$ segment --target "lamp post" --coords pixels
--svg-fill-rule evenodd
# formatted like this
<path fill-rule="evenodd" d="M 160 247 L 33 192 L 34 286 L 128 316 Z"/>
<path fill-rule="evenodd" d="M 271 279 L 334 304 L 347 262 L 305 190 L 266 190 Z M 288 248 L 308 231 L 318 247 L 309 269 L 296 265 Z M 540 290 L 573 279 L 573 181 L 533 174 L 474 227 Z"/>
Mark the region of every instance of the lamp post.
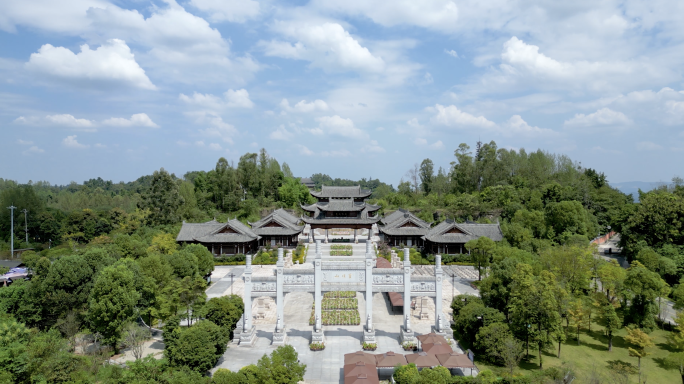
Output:
<path fill-rule="evenodd" d="M 231 295 L 233 295 L 233 279 L 235 276 L 235 274 L 231 272 L 229 275 L 231 279 Z"/>

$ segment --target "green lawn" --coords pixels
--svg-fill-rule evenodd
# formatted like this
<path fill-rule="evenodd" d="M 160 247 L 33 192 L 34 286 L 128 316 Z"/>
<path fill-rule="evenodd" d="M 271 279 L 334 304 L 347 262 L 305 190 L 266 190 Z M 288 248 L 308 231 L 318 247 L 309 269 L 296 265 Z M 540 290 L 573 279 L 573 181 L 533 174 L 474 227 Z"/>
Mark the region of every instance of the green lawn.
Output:
<path fill-rule="evenodd" d="M 588 375 L 594 370 L 599 372 L 604 378 L 603 382 L 610 382 L 615 375 L 609 368 L 609 362 L 619 362 L 632 364 L 636 372 L 638 362 L 636 357 L 630 357 L 624 337 L 628 333 L 623 329 L 613 337 L 613 351 L 608 353 L 608 338 L 604 336 L 602 326 L 592 323 L 592 332 L 582 331 L 580 335 L 581 346 L 578 346 L 575 336 L 568 335 L 568 340 L 561 346 L 561 359 L 557 358 L 557 343 L 542 354 L 544 368 L 559 366 L 564 363 L 573 368 L 577 375 L 576 383 L 585 383 Z M 677 370 L 666 370 L 663 365 L 663 360 L 672 351 L 666 341 L 666 336 L 669 332 L 661 330 L 656 330 L 649 335 L 654 338 L 655 346 L 648 351 L 652 354 L 641 359 L 642 375 L 642 382 L 658 384 L 681 384 L 682 380 Z M 516 374 L 539 369 L 538 352 L 530 346 L 530 355 L 519 364 Z M 491 365 L 477 360 L 476 356 L 476 363 L 480 370 L 487 368 L 497 373 L 505 372 L 505 368 Z M 638 383 L 638 374 L 631 374 L 629 383 Z"/>

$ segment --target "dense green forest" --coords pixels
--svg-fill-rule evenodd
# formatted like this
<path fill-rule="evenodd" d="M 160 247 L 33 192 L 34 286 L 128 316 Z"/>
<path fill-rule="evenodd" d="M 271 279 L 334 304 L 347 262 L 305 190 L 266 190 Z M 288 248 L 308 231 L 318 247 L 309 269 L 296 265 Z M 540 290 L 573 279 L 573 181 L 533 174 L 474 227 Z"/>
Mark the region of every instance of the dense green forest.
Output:
<path fill-rule="evenodd" d="M 178 246 L 175 241 L 181 222 L 233 218 L 252 222 L 278 206 L 300 212 L 299 205 L 313 200 L 286 163 L 280 163 L 263 150 L 243 155 L 236 165 L 221 157 L 213 170 L 188 172 L 180 178 L 161 169 L 127 184 L 96 179 L 61 187 L 45 182 L 22 184 L 0 178 L 0 201 L 3 207 L 16 206 L 14 233 L 10 234 L 10 210 L 0 210 L 0 251 L 9 259 L 10 236 L 14 236 L 15 248 L 34 248 L 22 255 L 23 262 L 33 270 L 33 278 L 0 289 L 0 382 L 158 383 L 211 382 L 205 375 L 222 354 L 243 309 L 239 297 L 205 300 L 206 279 L 216 260 L 202 245 Z M 562 345 L 579 342 L 582 333 L 599 327 L 611 343 L 614 334 L 630 332 L 633 350 L 645 358 L 649 334 L 661 326 L 662 301 L 671 299 L 677 308 L 684 307 L 684 234 L 684 187 L 677 177 L 671 185 L 639 195 L 639 202 L 611 187 L 602 172 L 584 167 L 565 156 L 542 151 L 506 150 L 493 143 L 460 144 L 448 169 L 435 166 L 429 158 L 415 164 L 396 187 L 376 179 L 344 180 L 317 173 L 311 177 L 316 185 L 360 185 L 373 191 L 370 199 L 386 213 L 402 207 L 433 223 L 447 219 L 500 222 L 505 239 L 498 243 L 482 241 L 467 244 L 470 254 L 451 261 L 467 262 L 482 267 L 481 298 L 459 297 L 453 303 L 455 333 L 464 345 L 473 349 L 481 361 L 516 375 L 533 361 L 542 369 L 544 353 L 562 356 Z M 126 368 L 102 364 L 110 355 L 147 337 L 138 322 L 164 327 L 165 359 L 140 359 Z M 296 352 L 283 351 L 240 373 L 223 372 L 214 382 L 267 383 L 274 361 L 296 362 Z M 611 230 L 620 233 L 623 254 L 632 265 L 628 270 L 597 257 L 590 240 Z M 668 332 L 668 358 L 674 368 L 684 349 L 684 329 Z M 410 257 L 430 261 L 432 257 L 413 250 Z M 293 379 L 303 374 L 303 367 L 290 370 Z M 210 345 L 201 355 L 195 354 L 198 345 Z M 97 344 L 108 348 L 87 348 Z"/>

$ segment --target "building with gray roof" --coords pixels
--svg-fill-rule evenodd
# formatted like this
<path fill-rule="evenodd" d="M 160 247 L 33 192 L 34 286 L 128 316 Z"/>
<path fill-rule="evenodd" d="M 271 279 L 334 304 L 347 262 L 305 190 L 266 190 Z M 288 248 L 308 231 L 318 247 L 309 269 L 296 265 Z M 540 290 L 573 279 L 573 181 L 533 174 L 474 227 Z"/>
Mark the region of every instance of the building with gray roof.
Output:
<path fill-rule="evenodd" d="M 188 223 L 184 222 L 178 235 L 176 241 L 182 243 L 203 244 L 215 256 L 224 255 L 256 253 L 259 246 L 268 245 L 275 246 L 279 244 L 286 247 L 296 246 L 298 236 L 302 231 L 304 227 L 299 225 L 300 219 L 279 208 L 264 218 L 248 226 L 236 219 L 230 219 L 224 223 L 214 220 L 203 223 Z"/>
<path fill-rule="evenodd" d="M 500 241 L 504 238 L 499 224 L 482 224 L 469 222 L 463 223 L 457 223 L 453 220 L 447 219 L 429 230 L 427 234 L 423 237 L 425 249 L 430 253 L 447 254 L 468 253 L 464 246 L 466 242 L 476 239 L 483 236 L 487 237 L 494 241 Z"/>
<path fill-rule="evenodd" d="M 424 242 L 423 238 L 430 230 L 431 224 L 424 221 L 411 213 L 408 210 L 400 209 L 392 213 L 383 217 L 378 225 L 378 229 L 382 239 L 391 246 L 398 246 L 402 245 L 422 247 Z"/>

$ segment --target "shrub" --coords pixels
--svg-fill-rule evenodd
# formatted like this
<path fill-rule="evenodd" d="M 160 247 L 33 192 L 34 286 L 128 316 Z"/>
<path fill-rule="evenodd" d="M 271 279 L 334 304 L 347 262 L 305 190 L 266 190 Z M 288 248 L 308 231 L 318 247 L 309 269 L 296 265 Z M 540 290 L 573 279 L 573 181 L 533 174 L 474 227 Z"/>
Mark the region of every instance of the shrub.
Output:
<path fill-rule="evenodd" d="M 325 349 L 325 344 L 321 342 L 312 342 L 309 346 L 311 351 L 320 351 Z"/>
<path fill-rule="evenodd" d="M 173 332 L 179 332 L 177 340 L 170 346 L 165 349 L 165 355 L 171 364 L 177 366 L 185 366 L 194 371 L 203 374 L 214 367 L 219 358 L 223 355 L 230 337 L 229 332 L 208 320 L 202 320 L 191 327 L 183 330 L 177 329 Z"/>

